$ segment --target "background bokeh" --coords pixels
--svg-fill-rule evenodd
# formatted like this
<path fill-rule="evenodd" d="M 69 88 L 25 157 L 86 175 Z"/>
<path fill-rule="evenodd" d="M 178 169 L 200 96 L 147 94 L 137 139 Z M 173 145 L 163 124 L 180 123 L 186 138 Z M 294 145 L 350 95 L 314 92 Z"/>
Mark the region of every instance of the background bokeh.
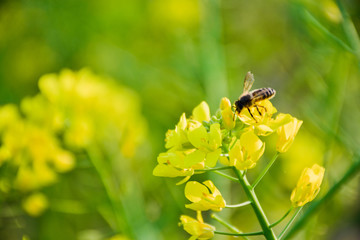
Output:
<path fill-rule="evenodd" d="M 276 89 L 277 95 L 272 101 L 279 112 L 288 113 L 305 121 L 290 151 L 282 155 L 258 187 L 257 192 L 270 219 L 274 221 L 281 217 L 290 206 L 289 196 L 303 168 L 318 162 L 326 167 L 326 177 L 319 198 L 340 178 L 354 161 L 360 141 L 360 71 L 360 41 L 357 33 L 360 29 L 360 5 L 358 1 L 304 0 L 281 1 L 277 0 L 260 1 L 216 0 L 140 0 L 124 1 L 106 0 L 102 1 L 88 0 L 2 0 L 0 6 L 0 105 L 11 103 L 18 104 L 25 98 L 39 93 L 38 79 L 46 73 L 57 73 L 66 68 L 77 71 L 85 67 L 97 75 L 112 79 L 120 85 L 133 91 L 139 101 L 147 130 L 142 131 L 145 137 L 133 157 L 123 161 L 132 161 L 124 176 L 118 178 L 122 185 L 128 185 L 132 193 L 123 195 L 124 218 L 130 227 L 128 231 L 117 232 L 99 211 L 98 205 L 108 200 L 99 174 L 94 167 L 86 162 L 61 176 L 56 183 L 43 189 L 49 200 L 49 208 L 39 216 L 33 218 L 19 208 L 21 202 L 15 197 L 8 198 L 3 191 L 0 198 L 0 239 L 20 239 L 24 236 L 30 239 L 104 239 L 118 234 L 133 239 L 185 239 L 189 237 L 177 224 L 181 213 L 193 214 L 184 207 L 183 185 L 175 186 L 176 180 L 157 178 L 152 175 L 158 153 L 165 151 L 164 140 L 166 131 L 173 128 L 183 112 L 190 114 L 192 109 L 204 99 L 209 103 L 212 113 L 216 111 L 222 97 L 227 96 L 234 101 L 241 94 L 244 75 L 249 69 L 255 76 L 254 88 L 269 87 Z M 297 239 L 360 239 L 359 175 L 357 174 L 314 214 L 301 231 L 295 235 Z M 258 231 L 255 217 L 249 207 L 235 211 L 226 209 L 222 214 L 243 231 Z M 223 184 L 224 198 L 235 204 L 245 198 L 239 188 L 214 177 L 214 181 Z M 257 167 L 248 176 L 252 180 L 273 154 L 274 145 L 270 138 L 267 143 L 269 149 Z M 59 204 L 59 199 L 68 199 Z M 215 236 L 216 239 L 229 239 Z"/>

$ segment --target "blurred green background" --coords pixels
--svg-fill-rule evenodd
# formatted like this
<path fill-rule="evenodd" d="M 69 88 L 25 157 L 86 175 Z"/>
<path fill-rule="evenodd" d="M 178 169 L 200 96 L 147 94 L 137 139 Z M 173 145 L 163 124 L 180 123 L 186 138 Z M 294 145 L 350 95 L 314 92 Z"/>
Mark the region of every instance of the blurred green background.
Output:
<path fill-rule="evenodd" d="M 256 80 L 253 88 L 270 87 L 276 89 L 277 95 L 272 101 L 279 112 L 288 113 L 305 121 L 290 151 L 282 156 L 256 190 L 270 219 L 274 221 L 281 217 L 290 206 L 289 196 L 303 168 L 312 166 L 315 162 L 326 166 L 326 177 L 319 198 L 340 178 L 352 163 L 360 141 L 360 71 L 360 41 L 356 30 L 360 30 L 360 1 L 302 0 L 283 1 L 279 0 L 258 1 L 219 0 L 140 0 L 124 1 L 106 0 L 102 1 L 86 0 L 1 0 L 0 5 L 0 104 L 19 103 L 25 97 L 38 94 L 38 78 L 47 73 L 58 73 L 65 68 L 77 70 L 87 67 L 97 75 L 109 77 L 137 93 L 148 130 L 144 141 L 137 149 L 130 172 L 123 181 L 135 186 L 136 193 L 125 196 L 126 220 L 132 223 L 128 234 L 118 232 L 130 239 L 185 239 L 189 237 L 177 224 L 181 213 L 194 214 L 183 207 L 187 201 L 183 194 L 183 185 L 175 187 L 176 180 L 157 178 L 152 175 L 158 153 L 165 151 L 164 140 L 166 130 L 173 129 L 183 111 L 190 115 L 192 109 L 205 99 L 214 114 L 221 100 L 225 95 L 233 101 L 241 94 L 244 75 L 248 71 L 253 71 Z M 1 198 L 0 239 L 62 239 L 104 239 L 118 234 L 97 210 L 96 205 L 106 200 L 106 194 L 93 167 L 76 168 L 60 177 L 60 181 L 44 190 L 49 198 L 50 206 L 40 217 L 30 217 L 24 212 L 12 210 L 18 203 L 16 199 Z M 360 239 L 359 174 L 313 215 L 295 239 Z M 251 209 L 245 208 L 240 210 L 224 210 L 223 214 L 242 231 L 255 231 L 259 229 Z M 244 195 L 234 186 L 213 178 L 223 185 L 225 199 L 231 204 L 240 202 Z M 52 206 L 60 195 L 87 210 L 77 212 L 62 211 Z M 274 153 L 269 150 L 249 178 L 253 179 Z M 215 239 L 232 239 L 216 236 Z"/>

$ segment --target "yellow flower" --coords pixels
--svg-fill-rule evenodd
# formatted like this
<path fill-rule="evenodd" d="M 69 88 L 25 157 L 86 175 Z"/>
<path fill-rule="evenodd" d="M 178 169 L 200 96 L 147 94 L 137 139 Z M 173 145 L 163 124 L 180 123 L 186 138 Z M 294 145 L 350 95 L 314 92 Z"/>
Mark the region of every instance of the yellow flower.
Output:
<path fill-rule="evenodd" d="M 192 145 L 197 148 L 203 151 L 213 151 L 217 149 L 221 146 L 222 142 L 220 127 L 220 123 L 215 123 L 210 126 L 210 130 L 211 131 L 207 132 L 206 128 L 202 125 L 199 126 L 190 130 L 189 129 L 188 136 L 189 140 Z"/>
<path fill-rule="evenodd" d="M 239 115 L 238 115 L 241 121 L 248 125 L 267 125 L 268 121 L 270 121 L 273 114 L 277 112 L 276 108 L 275 108 L 269 100 L 265 100 L 255 103 L 258 107 L 257 109 L 255 105 L 248 108 L 250 109 L 244 108 L 243 108 Z M 254 117 L 254 118 L 250 115 L 249 111 L 250 110 L 250 111 Z"/>
<path fill-rule="evenodd" d="M 184 112 L 181 116 L 179 121 L 174 130 L 168 130 L 167 134 L 166 132 L 166 136 L 165 143 L 166 141 L 165 147 L 169 149 L 170 148 L 174 147 L 177 149 L 181 149 L 183 144 L 187 142 L 188 142 L 186 130 L 188 124 L 185 113 Z"/>
<path fill-rule="evenodd" d="M 292 191 L 291 198 L 290 198 L 293 205 L 293 206 L 298 207 L 302 206 L 311 201 L 315 198 L 319 191 L 324 175 L 325 169 L 317 164 L 313 164 L 312 168 L 305 168 L 302 173 L 298 181 L 296 188 Z"/>
<path fill-rule="evenodd" d="M 293 142 L 296 135 L 303 122 L 303 121 L 297 119 L 293 117 L 291 117 L 290 122 L 287 123 L 281 126 L 277 129 L 277 133 L 279 136 L 277 143 L 276 148 L 278 152 L 286 152 L 290 147 Z M 280 117 L 289 118 L 287 117 L 291 115 L 283 115 Z"/>
<path fill-rule="evenodd" d="M 225 98 L 222 98 L 220 105 L 221 114 L 222 118 L 222 123 L 223 127 L 227 129 L 231 129 L 235 127 L 235 119 L 234 112 L 233 112 L 230 100 L 228 98 L 224 97 Z"/>
<path fill-rule="evenodd" d="M 41 215 L 43 212 L 48 206 L 48 201 L 45 195 L 41 193 L 34 193 L 28 197 L 23 201 L 22 205 L 25 211 L 30 215 L 35 217 Z"/>
<path fill-rule="evenodd" d="M 196 156 L 194 156 L 190 153 L 191 154 L 185 154 L 185 152 L 179 151 L 170 152 L 172 151 L 164 153 L 160 153 L 157 159 L 159 164 L 153 169 L 153 175 L 163 177 L 171 177 L 186 176 L 190 176 L 194 174 L 194 169 L 202 169 L 204 165 L 203 166 L 204 159 L 200 159 Z"/>
<path fill-rule="evenodd" d="M 193 203 L 185 205 L 187 208 L 198 211 L 208 211 L 206 210 L 220 211 L 224 208 L 226 203 L 222 196 L 220 192 L 215 186 L 212 181 L 208 180 L 202 183 L 194 181 L 187 182 L 185 189 L 185 197 Z"/>
<path fill-rule="evenodd" d="M 206 128 L 202 124 L 203 121 L 210 121 L 210 111 L 209 107 L 207 103 L 203 101 L 197 106 L 193 110 L 193 114 L 190 119 L 186 119 L 185 113 L 182 114 L 178 123 L 173 130 L 167 130 L 165 142 L 166 142 L 165 147 L 169 149 L 169 148 L 173 148 L 173 150 L 180 150 L 193 147 L 189 144 L 188 133 L 200 127 Z"/>
<path fill-rule="evenodd" d="M 197 215 L 197 219 L 195 219 L 185 215 L 181 215 L 180 219 L 181 223 L 180 223 L 183 227 L 185 231 L 192 235 L 189 239 L 190 240 L 194 240 L 198 239 L 202 240 L 209 239 L 213 238 L 215 229 L 215 227 L 206 223 L 204 223 L 201 214 L 200 210 Z"/>
<path fill-rule="evenodd" d="M 244 170 L 249 169 L 255 167 L 256 163 L 260 158 L 263 154 L 265 149 L 265 144 L 255 135 L 254 131 L 249 131 L 242 134 L 239 140 L 235 140 L 236 142 L 232 149 L 229 152 L 229 165 L 235 167 L 240 170 Z"/>
<path fill-rule="evenodd" d="M 220 128 L 220 123 L 215 123 L 210 126 L 210 130 L 208 133 L 204 126 L 200 125 L 188 131 L 188 138 L 190 142 L 193 146 L 197 148 L 197 153 L 199 158 L 205 159 L 205 165 L 209 167 L 214 167 L 221 153 L 220 147 L 222 143 L 222 138 Z"/>

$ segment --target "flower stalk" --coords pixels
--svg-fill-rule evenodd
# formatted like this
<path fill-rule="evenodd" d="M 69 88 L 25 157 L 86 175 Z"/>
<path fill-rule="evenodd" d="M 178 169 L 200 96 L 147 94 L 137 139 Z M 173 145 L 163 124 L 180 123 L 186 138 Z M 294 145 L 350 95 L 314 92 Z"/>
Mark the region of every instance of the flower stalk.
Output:
<path fill-rule="evenodd" d="M 245 176 L 242 175 L 242 172 L 234 167 L 234 172 L 236 175 L 240 184 L 241 184 L 249 200 L 258 220 L 263 231 L 263 233 L 267 240 L 276 240 L 277 238 L 274 231 L 270 228 L 270 224 L 262 208 L 260 203 L 257 198 L 256 194 L 253 188 Z"/>
<path fill-rule="evenodd" d="M 272 159 L 268 164 L 265 169 L 261 172 L 257 179 L 256 179 L 252 185 L 252 188 L 255 188 L 257 185 L 262 179 L 266 174 L 276 160 L 279 155 L 279 152 L 276 152 L 276 153 Z"/>

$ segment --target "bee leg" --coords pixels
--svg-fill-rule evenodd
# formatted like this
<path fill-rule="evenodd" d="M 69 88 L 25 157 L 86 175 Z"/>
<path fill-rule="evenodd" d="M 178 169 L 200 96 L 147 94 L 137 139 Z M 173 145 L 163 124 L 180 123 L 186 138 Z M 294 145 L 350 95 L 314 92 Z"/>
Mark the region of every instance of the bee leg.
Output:
<path fill-rule="evenodd" d="M 257 121 L 254 117 L 249 108 L 247 108 L 248 111 L 250 115 L 255 121 L 256 123 Z"/>
<path fill-rule="evenodd" d="M 265 106 L 257 105 L 256 106 L 256 107 L 259 113 L 260 113 L 261 116 L 261 113 L 259 111 L 258 107 L 260 107 L 264 109 L 265 111 L 266 112 L 267 112 L 267 108 Z"/>
<path fill-rule="evenodd" d="M 260 116 L 262 116 L 261 112 L 259 110 L 258 105 L 255 105 L 256 108 Z"/>

